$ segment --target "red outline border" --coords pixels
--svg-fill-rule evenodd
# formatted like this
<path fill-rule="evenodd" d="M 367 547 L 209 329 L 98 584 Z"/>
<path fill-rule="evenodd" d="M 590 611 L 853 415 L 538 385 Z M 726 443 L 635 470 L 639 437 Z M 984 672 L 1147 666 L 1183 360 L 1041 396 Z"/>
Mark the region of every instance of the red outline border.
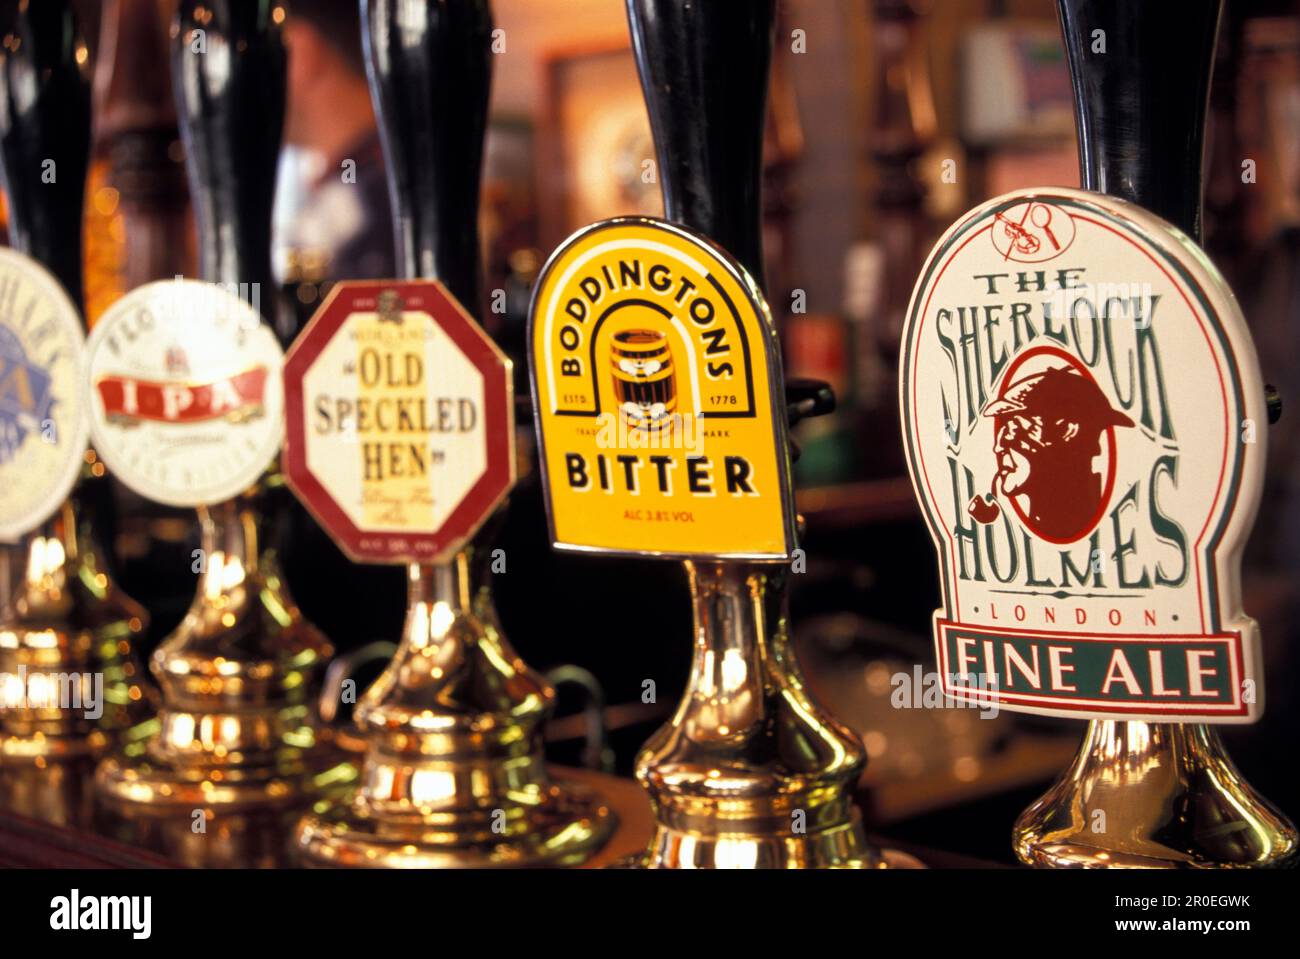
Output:
<path fill-rule="evenodd" d="M 292 490 L 350 558 L 356 562 L 424 563 L 441 561 L 463 545 L 490 515 L 515 482 L 513 436 L 513 385 L 510 361 L 444 286 L 436 280 L 354 281 L 338 283 L 286 355 L 284 369 L 286 431 L 283 458 L 285 478 Z M 302 394 L 302 381 L 310 367 L 352 313 L 361 311 L 356 302 L 394 289 L 408 300 L 416 300 L 484 376 L 484 426 L 487 447 L 485 472 L 438 529 L 430 533 L 367 533 L 355 525 L 306 465 L 306 409 Z"/>

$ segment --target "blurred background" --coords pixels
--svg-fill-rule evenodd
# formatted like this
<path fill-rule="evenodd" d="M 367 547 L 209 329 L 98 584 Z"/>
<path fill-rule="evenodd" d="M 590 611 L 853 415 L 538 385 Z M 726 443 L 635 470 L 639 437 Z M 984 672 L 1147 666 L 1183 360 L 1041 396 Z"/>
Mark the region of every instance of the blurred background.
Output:
<path fill-rule="evenodd" d="M 892 675 L 933 666 L 928 620 L 938 601 L 934 555 L 905 475 L 897 420 L 895 375 L 902 316 L 919 267 L 937 235 L 965 209 L 1016 186 L 1079 184 L 1071 91 L 1052 0 L 781 0 L 766 142 L 765 224 L 769 298 L 781 330 L 787 373 L 829 380 L 841 400 L 837 413 L 799 426 L 799 503 L 806 520 L 807 573 L 793 577 L 792 612 L 797 648 L 812 685 L 832 713 L 862 734 L 872 759 L 860 795 L 874 827 L 897 837 L 992 860 L 1010 861 L 1010 823 L 1073 756 L 1083 725 L 1007 714 L 985 721 L 973 710 L 897 710 L 890 705 Z M 1247 779 L 1294 817 L 1300 813 L 1300 786 L 1277 756 L 1297 735 L 1300 580 L 1300 268 L 1300 12 L 1292 0 L 1228 0 L 1215 69 L 1205 187 L 1205 246 L 1233 285 L 1254 331 L 1265 373 L 1290 408 L 1271 430 L 1268 491 L 1247 559 L 1244 607 L 1262 623 L 1267 660 L 1268 711 L 1260 726 L 1226 728 L 1228 746 Z M 531 284 L 551 250 L 579 226 L 620 213 L 661 213 L 651 138 L 620 0 L 493 0 L 499 30 L 482 210 L 485 303 L 475 305 L 482 323 L 515 358 L 520 390 L 527 391 L 524 333 Z M 672 711 L 685 679 L 692 638 L 687 587 L 677 564 L 555 556 L 547 546 L 543 507 L 531 465 L 534 437 L 520 431 L 522 479 L 498 536 L 508 568 L 496 577 L 499 611 L 509 637 L 527 661 L 561 681 L 560 716 L 548 733 L 552 758 L 628 774 L 637 748 Z M 394 255 L 383 162 L 366 84 L 355 0 L 292 0 L 284 34 L 290 50 L 288 108 L 275 211 L 274 268 L 281 287 L 277 329 L 289 343 L 337 279 L 391 276 Z M 193 224 L 168 70 L 169 0 L 83 0 L 82 22 L 94 80 L 95 131 L 85 225 L 88 318 L 91 323 L 122 293 L 148 280 L 195 274 Z M 304 513 L 285 514 L 281 548 L 289 585 L 306 613 L 345 651 L 396 638 L 404 610 L 402 569 L 351 567 Z M 152 644 L 176 625 L 193 595 L 190 552 L 198 543 L 193 516 L 133 500 L 121 491 L 113 545 L 122 586 L 153 611 Z M 1255 161 L 1256 182 L 1242 182 L 1245 159 Z"/>

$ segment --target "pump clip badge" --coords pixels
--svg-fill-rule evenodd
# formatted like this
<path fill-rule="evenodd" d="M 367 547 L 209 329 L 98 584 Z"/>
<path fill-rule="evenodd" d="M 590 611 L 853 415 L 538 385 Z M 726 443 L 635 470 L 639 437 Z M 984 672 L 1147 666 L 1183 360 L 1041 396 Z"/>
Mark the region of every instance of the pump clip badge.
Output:
<path fill-rule="evenodd" d="M 143 284 L 118 300 L 97 322 L 87 342 L 89 378 L 85 385 L 95 447 L 115 476 L 137 494 L 154 501 L 182 508 L 222 502 L 251 487 L 273 462 L 283 441 L 282 351 L 274 335 L 253 305 L 228 286 L 179 278 Z"/>
<path fill-rule="evenodd" d="M 539 279 L 529 320 L 533 396 L 553 545 L 560 549 L 672 558 L 785 559 L 794 551 L 794 516 L 779 353 L 770 314 L 755 284 L 738 264 L 710 242 L 676 225 L 644 217 L 596 223 L 573 236 L 552 256 Z"/>
<path fill-rule="evenodd" d="M 54 514 L 73 487 L 84 462 L 90 421 L 79 392 L 85 371 L 85 344 L 78 312 L 55 278 L 36 262 L 12 250 L 0 249 L 0 542 L 14 542 Z"/>
<path fill-rule="evenodd" d="M 1137 206 L 1098 194 L 1056 189 L 1010 193 L 982 205 L 952 227 L 930 255 L 909 307 L 900 365 L 902 423 L 913 485 L 938 551 L 944 604 L 933 619 L 938 666 L 948 697 L 1044 715 L 1147 721 L 1252 722 L 1263 709 L 1258 626 L 1240 609 L 1239 560 L 1261 496 L 1267 423 L 1259 364 L 1242 314 L 1225 282 L 1189 238 Z"/>
<path fill-rule="evenodd" d="M 436 280 L 352 281 L 337 284 L 291 349 L 285 365 L 287 432 L 284 472 L 293 491 L 351 558 L 358 562 L 423 563 L 448 561 L 498 508 L 515 479 L 512 364 L 459 302 Z"/>

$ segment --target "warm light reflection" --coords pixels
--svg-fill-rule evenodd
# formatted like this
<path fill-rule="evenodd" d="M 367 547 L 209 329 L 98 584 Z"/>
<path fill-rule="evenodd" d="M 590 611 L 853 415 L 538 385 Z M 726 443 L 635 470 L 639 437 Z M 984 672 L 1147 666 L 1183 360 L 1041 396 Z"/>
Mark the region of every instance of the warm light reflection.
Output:
<path fill-rule="evenodd" d="M 207 556 L 206 574 L 201 581 L 204 592 L 204 598 L 210 601 L 218 599 L 223 591 L 222 582 L 222 570 L 225 560 L 225 554 L 220 551 L 214 551 Z"/>
<path fill-rule="evenodd" d="M 66 555 L 62 542 L 54 537 L 36 537 L 32 542 L 28 557 L 28 567 L 27 578 L 29 582 L 36 582 L 46 577 L 63 565 Z"/>
<path fill-rule="evenodd" d="M 731 648 L 724 652 L 721 665 L 721 676 L 723 688 L 728 691 L 741 689 L 746 684 L 748 677 L 748 666 L 741 649 Z"/>
<path fill-rule="evenodd" d="M 58 636 L 55 631 L 46 629 L 38 632 L 29 632 L 24 635 L 24 644 L 31 648 L 44 649 L 52 649 L 57 648 L 58 642 Z"/>
<path fill-rule="evenodd" d="M 219 729 L 219 742 L 226 743 L 238 742 L 240 735 L 240 719 L 236 716 L 227 715 L 221 717 Z"/>
<path fill-rule="evenodd" d="M 433 637 L 441 639 L 446 636 L 456 619 L 456 615 L 449 603 L 440 600 L 433 605 L 430 616 L 430 631 Z"/>
<path fill-rule="evenodd" d="M 703 654 L 702 666 L 696 677 L 696 683 L 695 694 L 697 698 L 703 697 L 711 699 L 716 696 L 718 689 L 716 680 L 717 668 L 717 653 L 711 649 L 706 649 Z"/>
<path fill-rule="evenodd" d="M 413 802 L 419 805 L 441 802 L 454 796 L 456 792 L 456 784 L 454 775 L 450 771 L 422 769 L 414 772 L 411 778 L 410 793 Z"/>
<path fill-rule="evenodd" d="M 0 708 L 17 708 L 24 702 L 25 690 L 22 678 L 16 674 L 5 672 L 0 672 Z"/>
<path fill-rule="evenodd" d="M 51 684 L 48 677 L 40 673 L 35 673 L 28 676 L 26 687 L 26 702 L 29 708 L 46 708 L 57 705 L 57 698 L 51 695 Z"/>
<path fill-rule="evenodd" d="M 193 741 L 195 729 L 193 717 L 187 714 L 174 714 L 168 726 L 168 743 L 173 746 L 180 747 L 186 746 Z"/>
<path fill-rule="evenodd" d="M 93 204 L 96 211 L 103 216 L 112 216 L 117 210 L 120 200 L 120 194 L 118 190 L 112 187 L 104 186 L 93 192 Z"/>
<path fill-rule="evenodd" d="M 753 869 L 758 867 L 758 860 L 759 844 L 745 841 L 738 842 L 726 839 L 718 839 L 715 845 L 714 854 L 714 861 L 717 868 L 746 869 Z"/>

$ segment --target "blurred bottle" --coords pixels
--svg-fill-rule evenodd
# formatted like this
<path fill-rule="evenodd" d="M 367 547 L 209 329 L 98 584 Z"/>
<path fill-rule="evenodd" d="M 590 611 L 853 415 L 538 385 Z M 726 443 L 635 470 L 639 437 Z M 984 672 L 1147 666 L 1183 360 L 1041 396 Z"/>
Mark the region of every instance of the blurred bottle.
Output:
<path fill-rule="evenodd" d="M 875 78 L 869 138 L 874 177 L 865 238 L 845 252 L 843 310 L 848 326 L 849 386 L 841 404 L 843 419 L 850 421 L 858 456 L 854 466 L 857 479 L 876 479 L 900 476 L 905 470 L 897 429 L 898 419 L 896 370 L 904 318 L 914 280 L 924 261 L 933 230 L 926 213 L 927 185 L 918 164 L 937 136 L 937 116 L 927 62 L 929 0 L 867 0 L 871 10 Z"/>
<path fill-rule="evenodd" d="M 184 151 L 175 115 L 167 37 L 175 0 L 105 0 L 99 14 L 92 80 L 92 141 L 83 226 L 85 315 L 89 327 L 123 294 L 149 281 L 196 274 L 196 241 L 184 164 Z M 104 494 L 102 542 L 110 544 L 124 587 L 151 609 L 150 639 L 155 642 L 168 633 L 183 614 L 194 589 L 189 558 L 195 534 L 192 517 L 142 499 L 115 481 Z"/>
<path fill-rule="evenodd" d="M 788 375 L 822 380 L 830 385 L 839 403 L 844 403 L 851 395 L 851 327 L 841 315 L 795 311 L 786 316 L 782 340 L 784 367 Z M 795 465 L 797 482 L 809 486 L 823 486 L 852 481 L 860 469 L 859 457 L 860 449 L 841 407 L 833 413 L 801 422 L 795 435 L 800 454 Z"/>
<path fill-rule="evenodd" d="M 94 124 L 85 227 L 87 320 L 90 325 L 123 293 L 151 280 L 194 274 L 196 252 L 184 165 L 184 151 L 176 121 L 168 64 L 165 10 L 168 5 L 155 0 L 107 0 L 103 9 L 93 86 Z"/>

